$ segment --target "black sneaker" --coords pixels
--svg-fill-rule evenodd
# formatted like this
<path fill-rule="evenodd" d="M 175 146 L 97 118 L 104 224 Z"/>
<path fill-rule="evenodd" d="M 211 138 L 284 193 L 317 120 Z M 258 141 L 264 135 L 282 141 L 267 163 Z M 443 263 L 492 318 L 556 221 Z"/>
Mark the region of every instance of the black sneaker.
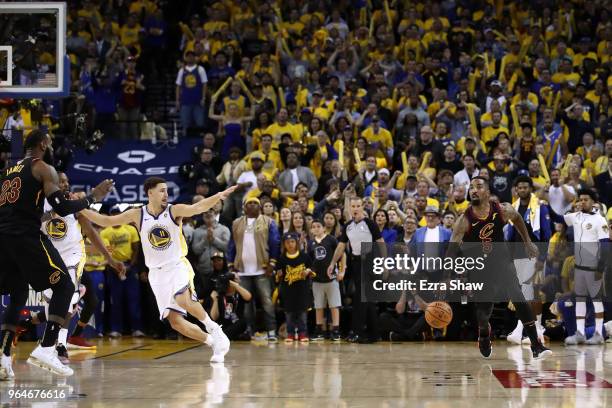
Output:
<path fill-rule="evenodd" d="M 325 340 L 325 339 L 324 335 L 320 332 L 318 330 L 311 338 L 310 336 L 310 341 L 321 341 Z"/>
<path fill-rule="evenodd" d="M 69 359 L 68 352 L 64 344 L 58 344 L 56 347 L 57 355 L 58 353 L 58 358 L 62 364 L 69 364 Z"/>
<path fill-rule="evenodd" d="M 353 342 L 355 342 L 361 344 L 372 344 L 376 342 L 376 340 L 368 336 L 364 335 L 357 335 Z"/>
<path fill-rule="evenodd" d="M 403 336 L 402 336 L 398 333 L 391 331 L 389 334 L 389 341 L 394 342 L 399 342 L 403 341 Z"/>
<path fill-rule="evenodd" d="M 335 342 L 337 342 L 341 341 L 341 336 L 339 331 L 335 330 L 331 332 L 330 339 Z"/>
<path fill-rule="evenodd" d="M 535 346 L 531 346 L 532 353 L 534 361 L 535 360 L 542 360 L 552 355 L 554 353 L 549 349 L 547 348 L 539 342 Z"/>
<path fill-rule="evenodd" d="M 485 358 L 490 358 L 492 354 L 492 349 L 491 336 L 490 338 L 491 332 L 491 327 L 489 324 L 489 335 L 485 337 L 479 337 L 478 340 L 478 344 L 481 355 Z"/>

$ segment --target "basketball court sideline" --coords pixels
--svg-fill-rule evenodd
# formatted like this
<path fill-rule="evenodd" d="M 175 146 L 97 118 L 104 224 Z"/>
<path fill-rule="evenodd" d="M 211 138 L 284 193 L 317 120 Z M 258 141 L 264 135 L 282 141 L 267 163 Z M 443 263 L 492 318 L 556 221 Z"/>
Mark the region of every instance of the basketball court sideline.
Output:
<path fill-rule="evenodd" d="M 183 407 L 187 406 L 272 407 L 398 407 L 425 406 L 448 407 L 480 407 L 519 406 L 540 407 L 578 405 L 596 407 L 612 406 L 612 351 L 604 347 L 565 347 L 553 343 L 554 356 L 547 360 L 530 363 L 529 347 L 511 346 L 500 340 L 495 341 L 493 359 L 481 359 L 475 343 L 382 343 L 367 345 L 321 343 L 299 344 L 278 344 L 234 342 L 224 364 L 209 364 L 210 350 L 194 342 L 145 340 L 125 338 L 118 340 L 97 340 L 97 352 L 71 351 L 71 366 L 76 371 L 74 376 L 64 380 L 29 366 L 24 361 L 35 344 L 20 342 L 14 366 L 17 380 L 13 383 L 0 383 L 1 402 L 33 407 L 37 400 L 7 399 L 9 390 L 26 389 L 63 390 L 67 397 L 48 406 L 69 407 L 90 406 L 94 402 L 107 406 L 146 406 Z"/>

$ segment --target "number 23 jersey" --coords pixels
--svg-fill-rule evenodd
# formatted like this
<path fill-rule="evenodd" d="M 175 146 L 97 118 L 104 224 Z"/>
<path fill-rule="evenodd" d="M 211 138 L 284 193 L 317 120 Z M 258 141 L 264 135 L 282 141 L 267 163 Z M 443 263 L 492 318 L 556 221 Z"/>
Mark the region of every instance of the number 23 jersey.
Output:
<path fill-rule="evenodd" d="M 2 171 L 0 178 L 0 233 L 13 235 L 30 234 L 39 234 L 41 226 L 41 217 L 43 212 L 44 194 L 42 183 L 35 178 L 32 173 L 32 166 L 38 159 L 29 157 L 22 160 L 16 164 Z"/>

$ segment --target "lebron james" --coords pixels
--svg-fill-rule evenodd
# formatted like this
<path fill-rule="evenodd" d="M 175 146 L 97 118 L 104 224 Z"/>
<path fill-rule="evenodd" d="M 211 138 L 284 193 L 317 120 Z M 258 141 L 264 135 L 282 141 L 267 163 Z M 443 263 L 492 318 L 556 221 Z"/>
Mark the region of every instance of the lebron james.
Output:
<path fill-rule="evenodd" d="M 469 192 L 471 200 L 471 204 L 455 223 L 451 240 L 452 253 L 460 246 L 462 252 L 466 248 L 475 248 L 481 254 L 487 254 L 487 259 L 494 260 L 488 263 L 491 267 L 485 268 L 478 280 L 486 282 L 490 292 L 500 294 L 513 302 L 516 308 L 517 317 L 523 322 L 527 334 L 531 341 L 532 354 L 534 359 L 542 359 L 553 354 L 552 351 L 543 346 L 538 338 L 534 316 L 529 304 L 525 301 L 509 252 L 503 243 L 504 239 L 503 228 L 506 223 L 511 222 L 517 230 L 524 242 L 527 255 L 531 258 L 538 256 L 538 249 L 530 239 L 525 223 L 519 213 L 508 203 L 500 204 L 490 200 L 490 192 L 487 180 L 480 177 L 474 177 L 470 184 Z M 483 357 L 490 358 L 492 354 L 491 331 L 489 321 L 493 308 L 493 301 L 477 301 L 476 310 L 479 332 L 478 342 L 480 351 Z M 490 265 L 495 262 L 495 268 Z"/>

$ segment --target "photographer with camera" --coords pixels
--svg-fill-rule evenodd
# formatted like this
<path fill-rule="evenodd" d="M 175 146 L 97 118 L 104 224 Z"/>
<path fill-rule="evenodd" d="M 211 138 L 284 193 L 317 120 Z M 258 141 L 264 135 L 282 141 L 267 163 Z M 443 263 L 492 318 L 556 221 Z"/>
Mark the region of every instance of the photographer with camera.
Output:
<path fill-rule="evenodd" d="M 251 293 L 239 284 L 237 275 L 227 271 L 224 252 L 214 252 L 211 257 L 211 262 L 213 267 L 213 271 L 211 279 L 214 285 L 214 289 L 211 293 L 212 306 L 210 312 L 210 317 L 219 324 L 223 326 L 224 331 L 230 340 L 239 340 L 242 334 L 246 331 L 247 325 L 244 315 L 244 303 L 250 301 L 252 297 Z"/>

